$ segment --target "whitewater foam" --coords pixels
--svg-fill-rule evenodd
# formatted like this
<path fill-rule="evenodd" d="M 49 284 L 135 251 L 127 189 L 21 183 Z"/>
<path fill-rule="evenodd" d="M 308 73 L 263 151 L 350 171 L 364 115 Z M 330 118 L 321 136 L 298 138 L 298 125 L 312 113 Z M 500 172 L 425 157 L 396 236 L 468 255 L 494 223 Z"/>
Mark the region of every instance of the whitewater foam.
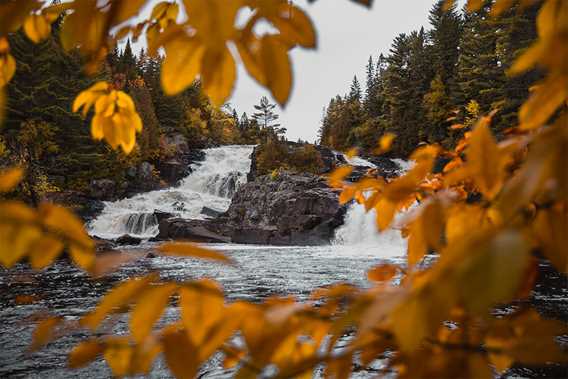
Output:
<path fill-rule="evenodd" d="M 227 210 L 230 205 L 231 198 L 241 184 L 246 183 L 246 177 L 250 167 L 253 146 L 224 146 L 205 150 L 205 160 L 191 165 L 193 172 L 180 183 L 177 187 L 140 194 L 133 197 L 113 202 L 105 202 L 105 207 L 101 215 L 91 222 L 88 228 L 90 234 L 105 238 L 115 238 L 125 234 L 143 238 L 154 237 L 158 232 L 158 221 L 153 212 L 157 211 L 175 214 L 181 217 L 191 219 L 203 219 L 202 210 L 204 206 L 220 212 Z"/>

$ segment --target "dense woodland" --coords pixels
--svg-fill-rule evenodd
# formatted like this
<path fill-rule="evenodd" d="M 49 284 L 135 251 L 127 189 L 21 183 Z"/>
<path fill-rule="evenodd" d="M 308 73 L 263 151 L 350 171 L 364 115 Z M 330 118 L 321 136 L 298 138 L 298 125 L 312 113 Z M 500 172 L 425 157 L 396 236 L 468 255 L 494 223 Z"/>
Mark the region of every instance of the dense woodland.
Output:
<path fill-rule="evenodd" d="M 53 25 L 51 37 L 36 45 L 21 31 L 10 36 L 9 40 L 12 53 L 19 63 L 15 76 L 8 86 L 8 100 L 5 123 L 0 133 L 0 160 L 3 166 L 23 163 L 29 166 L 27 178 L 23 186 L 25 195 L 33 197 L 61 189 L 86 191 L 91 180 L 101 178 L 124 179 L 127 169 L 145 161 L 153 163 L 167 159 L 175 153 L 174 137 L 182 135 L 190 148 L 202 148 L 226 144 L 256 144 L 285 133 L 285 129 L 274 122 L 279 118 L 273 110 L 274 106 L 264 97 L 249 118 L 245 112 L 239 117 L 236 111 L 227 106 L 220 108 L 212 105 L 208 96 L 204 94 L 198 81 L 177 96 L 165 96 L 159 80 L 163 56 L 149 57 L 143 49 L 136 55 L 129 40 L 122 49 L 116 48 L 108 55 L 99 73 L 93 77 L 85 76 L 82 66 L 84 62 L 77 51 L 65 52 L 59 40 L 59 21 Z M 143 133 L 137 137 L 137 147 L 132 154 L 126 155 L 121 151 L 114 150 L 105 143 L 93 141 L 88 126 L 92 117 L 82 118 L 79 114 L 71 112 L 71 105 L 77 93 L 100 80 L 111 82 L 116 89 L 123 90 L 133 98 L 144 126 Z"/>
<path fill-rule="evenodd" d="M 398 156 L 406 156 L 422 143 L 441 143 L 448 148 L 454 145 L 481 115 L 496 111 L 492 128 L 498 139 L 507 128 L 516 124 L 518 109 L 529 94 L 529 88 L 540 76 L 536 69 L 521 76 L 510 77 L 505 74 L 514 61 L 537 37 L 535 22 L 539 4 L 526 8 L 513 7 L 498 19 L 489 16 L 492 1 L 485 1 L 485 6 L 475 12 L 458 11 L 455 4 L 448 12 L 444 11 L 444 1 L 440 1 L 429 11 L 430 28 L 399 35 L 393 41 L 389 54 L 370 57 L 366 69 L 366 86 L 355 76 L 346 95 L 333 97 L 325 110 L 320 133 L 321 143 L 342 151 L 355 146 L 371 151 L 382 134 L 389 132 L 397 136 L 391 153 Z"/>

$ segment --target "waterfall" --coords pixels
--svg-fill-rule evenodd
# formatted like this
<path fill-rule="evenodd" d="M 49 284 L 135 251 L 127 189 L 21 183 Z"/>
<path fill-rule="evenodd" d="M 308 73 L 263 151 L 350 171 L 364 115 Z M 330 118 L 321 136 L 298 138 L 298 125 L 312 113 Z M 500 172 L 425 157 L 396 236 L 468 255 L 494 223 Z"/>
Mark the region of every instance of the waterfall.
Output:
<path fill-rule="evenodd" d="M 376 216 L 376 211 L 373 209 L 366 213 L 364 206 L 354 202 L 350 205 L 346 215 L 344 224 L 336 230 L 335 237 L 335 244 L 351 246 L 358 246 L 379 247 L 385 251 L 387 256 L 394 251 L 399 252 L 401 246 L 405 246 L 406 242 L 398 230 L 390 230 L 380 233 L 377 231 Z M 374 164 L 359 157 L 347 159 L 350 164 L 355 165 L 369 167 L 376 167 Z M 392 160 L 399 165 L 401 174 L 405 172 L 412 167 L 412 163 L 399 159 Z"/>
<path fill-rule="evenodd" d="M 204 207 L 222 212 L 228 209 L 232 197 L 240 185 L 246 183 L 246 178 L 251 162 L 250 157 L 254 146 L 225 146 L 205 150 L 205 160 L 192 165 L 193 172 L 188 176 L 176 187 L 139 194 L 133 197 L 113 202 L 106 202 L 105 207 L 101 215 L 90 223 L 89 228 L 90 234 L 105 238 L 115 238 L 125 234 L 145 238 L 157 235 L 158 231 L 158 218 L 155 212 L 163 212 L 190 219 L 202 219 L 206 217 L 201 213 Z"/>

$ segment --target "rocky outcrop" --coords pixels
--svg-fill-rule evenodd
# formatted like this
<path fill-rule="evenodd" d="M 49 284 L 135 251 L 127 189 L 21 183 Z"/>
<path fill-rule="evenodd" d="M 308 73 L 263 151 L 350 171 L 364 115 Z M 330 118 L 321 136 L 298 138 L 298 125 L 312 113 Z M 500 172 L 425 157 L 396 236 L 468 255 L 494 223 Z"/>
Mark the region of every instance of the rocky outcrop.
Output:
<path fill-rule="evenodd" d="M 335 229 L 344 222 L 345 208 L 339 204 L 338 193 L 327 186 L 325 180 L 318 176 L 309 174 L 295 174 L 284 172 L 277 177 L 263 176 L 240 187 L 234 197 L 228 211 L 215 219 L 201 220 L 166 219 L 160 222 L 157 240 L 172 239 L 183 239 L 198 242 L 228 242 L 252 244 L 291 245 L 319 245 L 329 243 L 333 238 Z"/>
<path fill-rule="evenodd" d="M 335 228 L 343 223 L 345 209 L 339 204 L 337 192 L 329 188 L 323 178 L 310 174 L 294 174 L 283 172 L 278 177 L 262 176 L 255 181 L 242 186 L 236 194 L 228 211 L 221 217 L 232 230 L 231 238 L 233 242 L 280 245 L 316 245 L 328 243 L 332 240 Z"/>

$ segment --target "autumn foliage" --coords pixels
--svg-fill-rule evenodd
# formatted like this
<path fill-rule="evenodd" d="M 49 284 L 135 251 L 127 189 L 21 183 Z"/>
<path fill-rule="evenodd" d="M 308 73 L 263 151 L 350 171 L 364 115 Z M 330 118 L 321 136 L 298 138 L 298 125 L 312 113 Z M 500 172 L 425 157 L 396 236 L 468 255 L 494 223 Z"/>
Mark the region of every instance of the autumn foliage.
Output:
<path fill-rule="evenodd" d="M 379 357 L 386 361 L 383 372 L 405 377 L 490 377 L 515 363 L 538 364 L 567 361 L 554 336 L 568 333 L 563 323 L 543 318 L 526 306 L 498 318 L 491 311 L 497 306 L 527 296 L 533 288 L 538 254 L 545 257 L 560 271 L 568 273 L 568 171 L 565 166 L 568 152 L 568 3 L 564 0 L 543 0 L 538 19 L 539 40 L 518 58 L 509 75 L 515 75 L 538 66 L 547 72 L 543 81 L 534 87 L 530 99 L 522 106 L 518 125 L 512 125 L 505 139 L 497 142 L 490 130 L 492 115 L 483 116 L 452 151 L 435 145 L 421 146 L 411 155 L 414 165 L 405 175 L 391 180 L 369 177 L 353 184 L 345 181 L 352 169 L 343 166 L 329 176 L 329 184 L 342 189 L 341 202 L 357 201 L 377 211 L 377 227 L 382 231 L 396 226 L 408 239 L 407 264 L 400 267 L 391 265 L 374 267 L 367 275 L 373 286 L 365 290 L 342 284 L 313 291 L 310 301 L 302 304 L 290 298 L 273 298 L 261 304 L 225 301 L 221 287 L 213 281 L 163 282 L 157 273 L 125 281 L 106 294 L 97 307 L 78 320 L 81 331 L 92 335 L 69 352 L 69 367 L 83 367 L 102 355 L 116 376 L 148 374 L 154 359 L 161 353 L 176 378 L 196 377 L 200 366 L 216 352 L 223 353 L 225 367 L 237 367 L 238 378 L 255 377 L 276 366 L 275 377 L 311 377 L 315 368 L 324 366 L 326 377 L 347 378 L 355 367 L 367 367 Z M 185 22 L 178 22 L 181 10 L 177 2 L 157 3 L 149 19 L 133 25 L 123 24 L 137 15 L 146 1 L 111 1 L 79 0 L 47 7 L 39 0 L 4 1 L 0 6 L 0 88 L 12 78 L 16 64 L 9 51 L 6 35 L 23 27 L 30 40 L 39 41 L 47 35 L 50 23 L 61 13 L 65 14 L 61 37 L 67 49 L 78 49 L 86 59 L 86 69 L 92 73 L 115 43 L 126 35 L 145 36 L 151 51 L 166 50 L 161 82 L 166 93 L 177 93 L 199 77 L 207 94 L 219 105 L 230 96 L 236 76 L 235 51 L 251 76 L 268 89 L 281 105 L 288 101 L 292 80 L 288 50 L 295 46 L 316 48 L 316 33 L 307 14 L 298 7 L 276 0 L 184 0 Z M 63 208 L 45 203 L 35 209 L 14 200 L 0 201 L 0 263 L 7 268 L 26 259 L 38 270 L 50 264 L 66 248 L 75 263 L 95 276 L 123 262 L 94 255 L 93 243 L 77 218 Z M 94 106 L 92 133 L 95 139 L 105 138 L 112 147 L 130 151 L 141 124 L 130 97 L 101 82 L 79 94 L 73 107 L 86 113 Z M 31 347 L 38 350 L 54 338 L 74 331 L 62 317 L 47 317 L 38 324 Z M 213 260 L 223 264 L 233 264 L 226 256 L 191 244 L 171 243 L 158 248 L 160 254 Z M 130 335 L 114 336 L 101 333 L 101 326 L 110 315 L 128 311 Z M 491 3 L 494 18 L 514 4 L 531 5 L 535 0 L 469 0 L 468 7 L 472 11 Z M 24 172 L 19 167 L 0 172 L 0 191 L 7 194 L 19 183 Z M 152 328 L 172 300 L 181 308 L 180 320 L 159 329 Z M 270 22 L 276 30 L 259 36 L 253 28 L 261 19 Z M 246 6 L 253 11 L 244 26 L 235 25 L 236 13 Z M 394 135 L 386 135 L 378 142 L 377 153 L 389 151 Z M 433 166 L 439 155 L 451 159 L 441 173 L 433 174 Z M 425 265 L 424 258 L 431 251 L 439 256 Z M 338 343 L 347 332 L 353 336 L 338 349 Z M 237 334 L 245 343 L 234 343 Z"/>

